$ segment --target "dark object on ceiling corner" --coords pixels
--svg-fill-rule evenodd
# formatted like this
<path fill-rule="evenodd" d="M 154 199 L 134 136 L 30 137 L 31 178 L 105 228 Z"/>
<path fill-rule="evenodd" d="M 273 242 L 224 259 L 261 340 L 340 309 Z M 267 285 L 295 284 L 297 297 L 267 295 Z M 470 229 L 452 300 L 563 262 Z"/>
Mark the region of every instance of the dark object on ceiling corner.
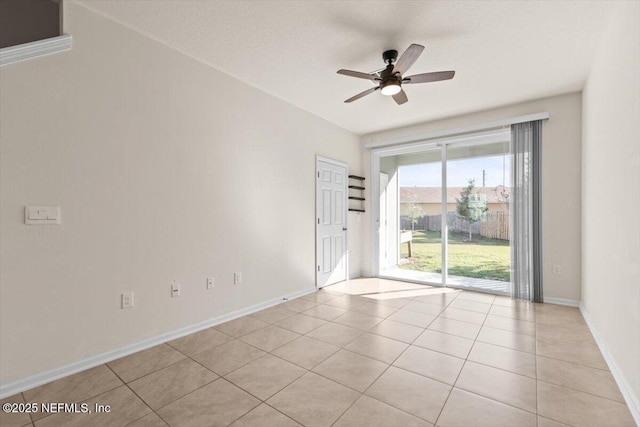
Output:
<path fill-rule="evenodd" d="M 59 0 L 0 0 L 0 48 L 4 48 L 41 40 L 59 36 L 62 34 L 62 6 Z"/>

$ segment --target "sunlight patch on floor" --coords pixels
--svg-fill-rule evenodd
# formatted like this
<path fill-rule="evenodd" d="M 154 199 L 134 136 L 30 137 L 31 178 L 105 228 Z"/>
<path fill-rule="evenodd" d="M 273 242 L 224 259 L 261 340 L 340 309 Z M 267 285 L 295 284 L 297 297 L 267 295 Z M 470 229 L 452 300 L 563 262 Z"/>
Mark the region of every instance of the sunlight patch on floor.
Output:
<path fill-rule="evenodd" d="M 372 278 L 360 278 L 338 283 L 324 288 L 326 290 L 346 293 L 376 300 L 384 300 L 406 298 L 412 298 L 420 296 L 444 294 L 447 293 L 456 293 L 461 291 L 453 289 L 438 287 L 384 279 Z"/>

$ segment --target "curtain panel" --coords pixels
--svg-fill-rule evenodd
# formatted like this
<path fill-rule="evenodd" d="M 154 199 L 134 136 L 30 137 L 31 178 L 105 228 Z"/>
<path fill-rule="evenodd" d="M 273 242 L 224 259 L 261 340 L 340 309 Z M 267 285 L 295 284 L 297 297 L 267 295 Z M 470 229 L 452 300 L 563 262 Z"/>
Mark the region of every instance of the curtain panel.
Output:
<path fill-rule="evenodd" d="M 538 302 L 543 302 L 542 264 L 541 213 L 541 151 L 542 121 L 538 120 L 533 122 L 518 123 L 511 126 L 511 144 L 512 186 L 510 206 L 511 231 L 512 298 L 517 299 Z"/>

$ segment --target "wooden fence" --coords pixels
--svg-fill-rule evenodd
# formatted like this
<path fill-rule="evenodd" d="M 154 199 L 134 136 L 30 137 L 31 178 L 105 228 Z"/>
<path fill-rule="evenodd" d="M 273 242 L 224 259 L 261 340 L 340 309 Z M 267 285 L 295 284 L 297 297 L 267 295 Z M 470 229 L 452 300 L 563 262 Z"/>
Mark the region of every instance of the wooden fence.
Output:
<path fill-rule="evenodd" d="M 509 212 L 505 211 L 498 211 L 496 212 L 488 212 L 484 219 L 471 225 L 472 234 L 494 239 L 506 240 L 510 240 L 509 217 Z M 413 228 L 415 230 L 441 231 L 441 215 L 426 215 L 418 218 Z M 447 222 L 449 230 L 455 232 L 469 232 L 469 223 L 465 220 L 459 218 L 455 212 L 447 212 Z M 402 230 L 411 230 L 412 226 L 410 218 L 405 216 L 400 217 Z"/>

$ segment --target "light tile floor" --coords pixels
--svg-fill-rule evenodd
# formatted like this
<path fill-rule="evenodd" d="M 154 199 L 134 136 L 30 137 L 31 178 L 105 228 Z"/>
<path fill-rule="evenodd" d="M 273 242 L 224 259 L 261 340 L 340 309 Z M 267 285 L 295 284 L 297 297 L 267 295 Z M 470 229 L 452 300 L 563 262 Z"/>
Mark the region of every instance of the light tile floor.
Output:
<path fill-rule="evenodd" d="M 380 279 L 360 279 L 342 283 L 262 311 L 202 331 L 19 394 L 0 402 L 85 402 L 111 405 L 111 413 L 71 414 L 0 414 L 0 425 L 5 426 L 226 426 L 286 427 L 291 426 L 389 427 L 434 426 L 533 426 L 635 426 L 629 410 L 578 309 L 549 304 L 530 304 L 487 294 L 428 287 Z"/>

